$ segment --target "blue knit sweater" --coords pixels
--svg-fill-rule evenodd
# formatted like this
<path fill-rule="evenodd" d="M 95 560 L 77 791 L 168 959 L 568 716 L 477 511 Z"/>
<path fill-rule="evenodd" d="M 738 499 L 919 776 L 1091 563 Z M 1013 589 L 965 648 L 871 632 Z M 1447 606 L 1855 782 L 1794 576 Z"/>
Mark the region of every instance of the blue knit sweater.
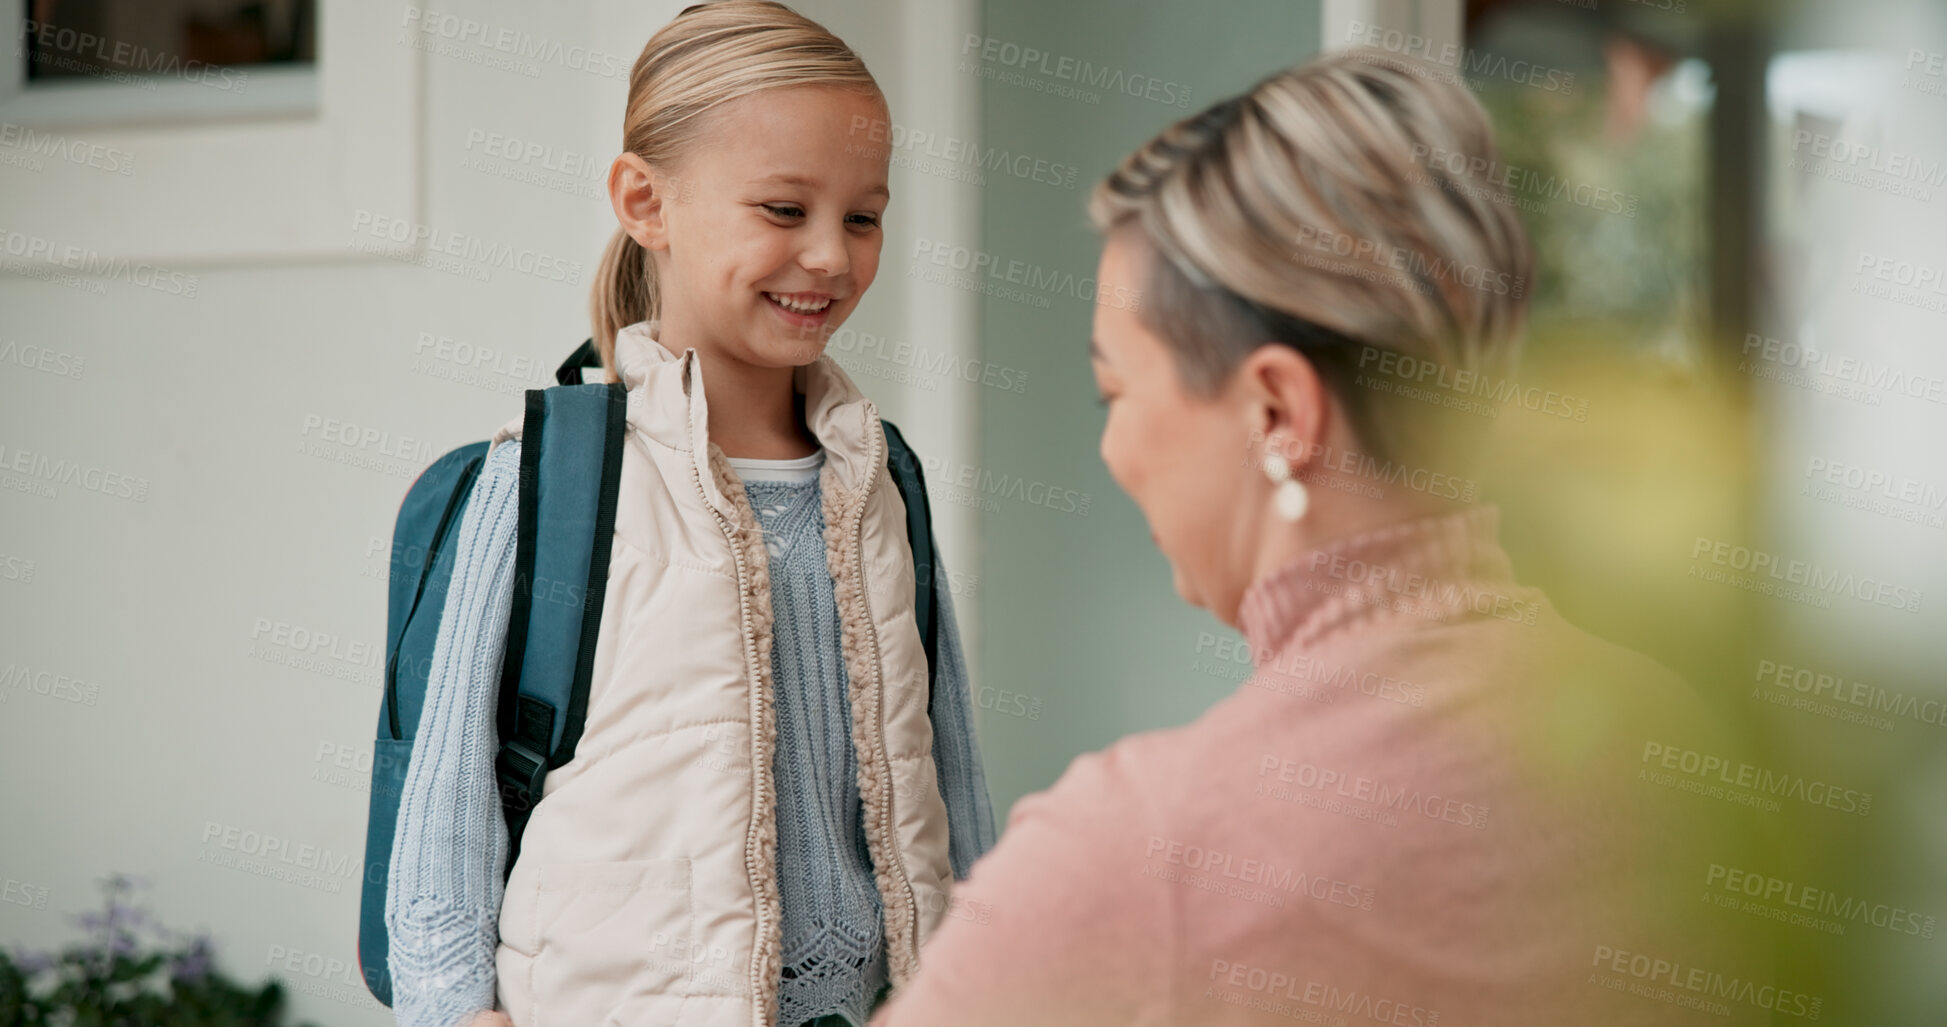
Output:
<path fill-rule="evenodd" d="M 401 800 L 386 910 L 395 1014 L 401 1027 L 451 1027 L 494 1005 L 494 954 L 508 842 L 494 785 L 495 697 L 512 595 L 519 440 L 507 440 L 490 453 L 464 512 L 455 545 L 457 559 L 435 648 L 420 725 Z M 777 741 L 775 757 L 783 958 L 778 1024 L 791 1027 L 831 1015 L 864 1025 L 886 978 L 882 911 L 864 835 L 846 678 L 833 585 L 825 561 L 824 520 L 815 473 L 806 480 L 746 480 L 745 487 L 769 549 L 774 626 Z M 948 818 L 950 864 L 957 879 L 994 844 L 994 819 L 973 733 L 970 692 L 944 571 L 935 574 L 938 657 L 934 703 L 934 753 Z"/>

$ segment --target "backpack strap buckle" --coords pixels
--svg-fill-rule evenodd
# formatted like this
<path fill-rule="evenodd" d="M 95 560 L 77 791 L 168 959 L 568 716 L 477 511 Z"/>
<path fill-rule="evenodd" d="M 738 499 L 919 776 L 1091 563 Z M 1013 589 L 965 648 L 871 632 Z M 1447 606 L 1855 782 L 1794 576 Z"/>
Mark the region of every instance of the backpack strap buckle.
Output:
<path fill-rule="evenodd" d="M 504 805 L 511 809 L 521 810 L 530 809 L 539 798 L 547 771 L 546 759 L 516 741 L 509 741 L 501 746 L 496 762 L 496 773 L 502 792 Z"/>
<path fill-rule="evenodd" d="M 520 696 L 515 715 L 515 729 L 512 735 L 501 743 L 494 767 L 505 805 L 511 811 L 530 811 L 541 797 L 544 781 L 549 769 L 549 753 L 555 711 L 549 703 L 529 696 Z"/>

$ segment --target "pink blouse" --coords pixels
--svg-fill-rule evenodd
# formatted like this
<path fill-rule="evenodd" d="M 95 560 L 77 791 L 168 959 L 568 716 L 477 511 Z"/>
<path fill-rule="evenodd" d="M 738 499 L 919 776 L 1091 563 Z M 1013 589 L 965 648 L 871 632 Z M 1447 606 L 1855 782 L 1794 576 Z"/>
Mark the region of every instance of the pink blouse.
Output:
<path fill-rule="evenodd" d="M 1387 1024 L 1409 1025 L 1741 1024 L 1815 1001 L 1757 970 L 1748 914 L 1708 903 L 1713 867 L 1749 865 L 1744 819 L 1755 807 L 1682 789 L 1683 772 L 1660 770 L 1669 751 L 1731 756 L 1690 687 L 1659 664 L 1586 635 L 1563 620 L 1539 592 L 1517 584 L 1497 539 L 1498 511 L 1486 506 L 1348 537 L 1309 552 L 1249 588 L 1238 615 L 1256 670 L 1236 691 L 1186 727 L 1137 734 L 1075 760 L 1053 788 L 1017 802 L 999 843 L 955 890 L 947 917 L 922 954 L 922 971 L 872 1020 L 872 1027 L 967 1025 Z"/>

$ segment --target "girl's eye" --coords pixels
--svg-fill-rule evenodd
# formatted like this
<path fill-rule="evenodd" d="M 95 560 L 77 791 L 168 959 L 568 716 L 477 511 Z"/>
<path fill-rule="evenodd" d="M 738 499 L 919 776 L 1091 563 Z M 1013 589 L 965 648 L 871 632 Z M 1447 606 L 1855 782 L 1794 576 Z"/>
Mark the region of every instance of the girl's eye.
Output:
<path fill-rule="evenodd" d="M 795 205 L 785 204 L 763 204 L 764 208 L 769 212 L 779 217 L 790 218 L 803 217 L 803 209 Z"/>
<path fill-rule="evenodd" d="M 879 225 L 879 219 L 876 215 L 868 214 L 856 214 L 851 216 L 853 223 L 859 225 L 867 227 L 875 227 Z"/>

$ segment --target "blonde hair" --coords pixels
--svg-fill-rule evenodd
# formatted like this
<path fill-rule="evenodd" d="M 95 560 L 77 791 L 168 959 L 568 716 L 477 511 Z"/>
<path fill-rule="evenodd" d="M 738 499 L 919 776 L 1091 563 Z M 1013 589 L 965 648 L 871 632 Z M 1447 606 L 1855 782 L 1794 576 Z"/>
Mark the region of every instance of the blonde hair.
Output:
<path fill-rule="evenodd" d="M 1133 226 L 1153 256 L 1138 315 L 1170 345 L 1185 386 L 1207 396 L 1257 346 L 1272 340 L 1296 346 L 1315 364 L 1369 449 L 1384 451 L 1397 425 L 1377 423 L 1375 390 L 1355 387 L 1359 360 L 1375 348 L 1397 351 L 1461 372 L 1488 373 L 1506 365 L 1525 321 L 1531 257 L 1527 236 L 1492 170 L 1500 167 L 1487 114 L 1450 70 L 1364 47 L 1340 52 L 1267 76 L 1249 90 L 1174 124 L 1126 158 L 1089 196 L 1089 215 L 1100 232 Z"/>
<path fill-rule="evenodd" d="M 760 90 L 789 86 L 826 85 L 881 91 L 861 59 L 840 39 L 815 22 L 772 0 L 718 0 L 687 7 L 653 36 L 632 66 L 623 127 L 623 147 L 657 169 L 675 167 L 703 133 L 709 110 Z M 594 279 L 591 300 L 591 331 L 610 381 L 615 379 L 614 341 L 622 326 L 659 317 L 660 299 L 653 262 L 644 248 L 619 227 L 607 246 Z"/>

